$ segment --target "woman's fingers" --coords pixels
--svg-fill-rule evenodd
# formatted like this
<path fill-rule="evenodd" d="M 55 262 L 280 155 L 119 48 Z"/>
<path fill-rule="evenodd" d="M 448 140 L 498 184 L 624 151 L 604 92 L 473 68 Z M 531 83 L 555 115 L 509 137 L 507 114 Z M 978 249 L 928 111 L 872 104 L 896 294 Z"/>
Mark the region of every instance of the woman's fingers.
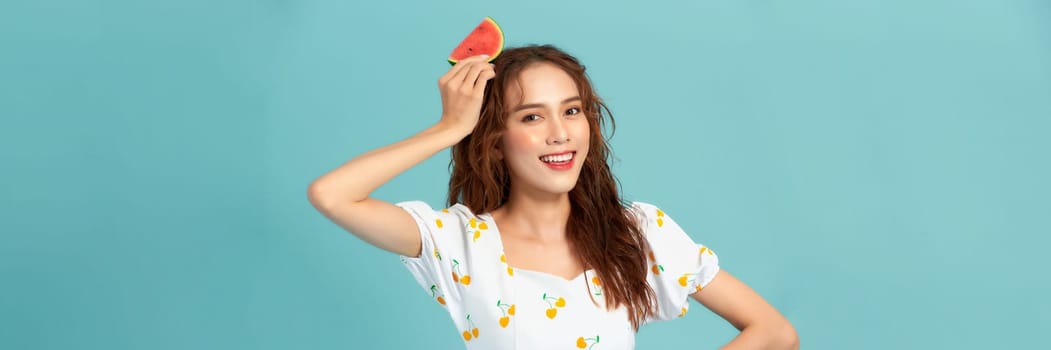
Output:
<path fill-rule="evenodd" d="M 442 121 L 472 129 L 477 123 L 479 117 L 485 85 L 488 80 L 495 76 L 493 65 L 489 64 L 486 56 L 474 56 L 460 61 L 438 80 L 442 101 Z"/>
<path fill-rule="evenodd" d="M 474 58 L 479 58 L 468 62 L 461 74 L 464 74 L 461 86 L 467 89 L 471 89 L 473 86 L 481 69 L 489 65 L 486 61 L 487 56 L 475 56 Z"/>
<path fill-rule="evenodd" d="M 473 62 L 469 68 L 464 68 L 469 70 L 465 74 L 461 87 L 466 91 L 472 90 L 482 70 L 487 68 L 489 63 L 481 62 Z"/>
<path fill-rule="evenodd" d="M 485 64 L 485 65 L 478 75 L 474 82 L 474 91 L 478 94 L 483 93 L 488 81 L 494 77 L 495 77 L 495 70 L 493 64 Z"/>
<path fill-rule="evenodd" d="M 449 69 L 439 80 L 439 85 L 443 88 L 447 86 L 452 82 L 457 81 L 458 74 L 463 70 L 464 65 L 462 61 Z"/>
<path fill-rule="evenodd" d="M 442 76 L 439 82 L 442 85 L 446 85 L 452 83 L 462 83 L 466 77 L 463 74 L 471 67 L 473 62 L 486 60 L 488 56 L 482 55 L 478 56 L 474 56 L 461 60 L 451 68 L 446 74 Z"/>

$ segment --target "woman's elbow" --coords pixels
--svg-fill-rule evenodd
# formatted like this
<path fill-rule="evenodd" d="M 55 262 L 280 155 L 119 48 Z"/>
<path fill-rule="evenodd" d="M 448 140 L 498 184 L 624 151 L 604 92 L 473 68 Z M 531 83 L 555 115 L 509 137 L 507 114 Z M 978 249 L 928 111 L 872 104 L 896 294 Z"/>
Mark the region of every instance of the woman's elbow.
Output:
<path fill-rule="evenodd" d="M 800 348 L 800 343 L 798 335 L 795 329 L 790 323 L 786 321 L 777 334 L 777 349 L 789 349 L 796 350 Z"/>

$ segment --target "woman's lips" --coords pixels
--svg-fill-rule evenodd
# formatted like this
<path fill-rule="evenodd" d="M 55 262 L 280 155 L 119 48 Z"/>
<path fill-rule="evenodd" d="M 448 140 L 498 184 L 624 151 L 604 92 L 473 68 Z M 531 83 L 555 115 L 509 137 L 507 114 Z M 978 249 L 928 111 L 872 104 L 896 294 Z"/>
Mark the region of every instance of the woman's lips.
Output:
<path fill-rule="evenodd" d="M 541 162 L 550 168 L 557 171 L 562 171 L 571 169 L 575 160 L 575 151 L 564 152 L 546 155 L 540 157 Z"/>

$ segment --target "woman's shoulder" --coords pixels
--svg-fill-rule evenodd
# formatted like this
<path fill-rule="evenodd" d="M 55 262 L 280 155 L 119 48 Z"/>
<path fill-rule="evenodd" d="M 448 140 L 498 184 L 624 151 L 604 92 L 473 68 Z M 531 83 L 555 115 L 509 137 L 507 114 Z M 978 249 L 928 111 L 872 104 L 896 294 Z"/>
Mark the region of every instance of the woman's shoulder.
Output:
<path fill-rule="evenodd" d="M 657 205 L 649 202 L 637 201 L 630 201 L 630 207 L 636 210 L 651 211 L 657 209 L 658 207 Z"/>
<path fill-rule="evenodd" d="M 629 210 L 635 217 L 638 223 L 648 238 L 654 233 L 659 232 L 674 232 L 683 233 L 683 231 L 673 219 L 662 208 L 655 204 L 647 202 L 632 201 Z"/>
<path fill-rule="evenodd" d="M 459 203 L 446 207 L 434 207 L 424 201 L 418 200 L 410 200 L 396 203 L 395 205 L 407 211 L 418 221 L 427 224 L 433 224 L 438 230 L 455 230 L 458 228 L 465 229 L 469 223 L 476 224 L 485 221 L 475 213 L 467 206 Z"/>
<path fill-rule="evenodd" d="M 471 217 L 478 217 L 468 206 L 459 203 L 446 207 L 434 207 L 422 200 L 409 200 L 395 203 L 395 205 L 404 209 L 415 212 L 428 213 L 432 213 L 435 215 L 457 215 Z"/>
<path fill-rule="evenodd" d="M 652 203 L 639 201 L 631 201 L 626 209 L 630 213 L 635 217 L 640 224 L 644 224 L 649 221 L 655 220 L 659 215 L 663 216 L 664 214 L 662 210 L 656 205 Z"/>

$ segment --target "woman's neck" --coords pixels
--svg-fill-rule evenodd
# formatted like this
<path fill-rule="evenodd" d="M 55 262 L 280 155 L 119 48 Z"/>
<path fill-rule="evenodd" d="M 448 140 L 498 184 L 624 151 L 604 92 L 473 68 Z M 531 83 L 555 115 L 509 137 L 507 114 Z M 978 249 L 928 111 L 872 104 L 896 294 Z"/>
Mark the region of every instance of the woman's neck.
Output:
<path fill-rule="evenodd" d="M 512 190 L 507 202 L 499 208 L 493 211 L 492 216 L 499 222 L 498 226 L 502 228 L 513 228 L 514 234 L 524 238 L 542 242 L 561 241 L 565 239 L 566 227 L 570 216 L 571 208 L 568 193 L 535 195 Z"/>

